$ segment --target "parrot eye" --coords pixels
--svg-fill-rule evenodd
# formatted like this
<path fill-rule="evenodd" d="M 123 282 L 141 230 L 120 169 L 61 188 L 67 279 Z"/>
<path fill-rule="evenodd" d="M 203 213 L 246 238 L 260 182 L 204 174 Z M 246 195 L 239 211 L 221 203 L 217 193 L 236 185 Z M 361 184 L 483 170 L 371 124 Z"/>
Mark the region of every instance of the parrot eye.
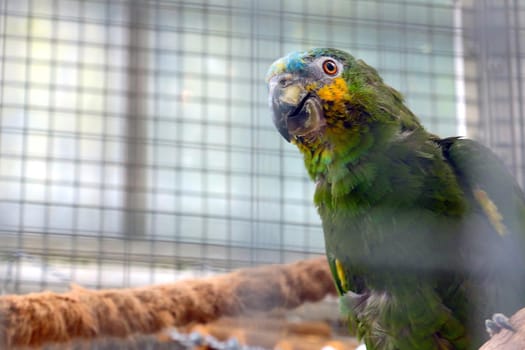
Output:
<path fill-rule="evenodd" d="M 322 65 L 323 71 L 327 74 L 332 76 L 337 74 L 338 70 L 338 66 L 337 65 L 333 60 L 329 59 L 328 59 L 324 61 Z"/>

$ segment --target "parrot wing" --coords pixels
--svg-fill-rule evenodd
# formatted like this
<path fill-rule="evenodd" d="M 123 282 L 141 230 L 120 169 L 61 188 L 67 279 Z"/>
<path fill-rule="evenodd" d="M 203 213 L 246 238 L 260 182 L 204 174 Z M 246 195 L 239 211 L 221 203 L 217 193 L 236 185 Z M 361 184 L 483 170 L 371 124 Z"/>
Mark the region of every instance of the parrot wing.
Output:
<path fill-rule="evenodd" d="M 466 195 L 471 196 L 477 207 L 498 235 L 504 237 L 509 234 L 525 238 L 525 196 L 516 181 L 499 158 L 488 148 L 475 141 L 458 137 L 444 138 L 438 141 L 445 157 L 456 173 Z"/>
<path fill-rule="evenodd" d="M 483 318 L 489 318 L 495 313 L 501 312 L 512 314 L 525 305 L 525 196 L 516 181 L 499 158 L 488 148 L 473 140 L 455 137 L 438 140 L 445 157 L 454 170 L 471 206 L 471 216 L 466 221 L 460 242 L 467 274 L 470 287 L 467 298 L 470 304 L 470 319 L 481 324 L 475 328 L 481 331 Z"/>

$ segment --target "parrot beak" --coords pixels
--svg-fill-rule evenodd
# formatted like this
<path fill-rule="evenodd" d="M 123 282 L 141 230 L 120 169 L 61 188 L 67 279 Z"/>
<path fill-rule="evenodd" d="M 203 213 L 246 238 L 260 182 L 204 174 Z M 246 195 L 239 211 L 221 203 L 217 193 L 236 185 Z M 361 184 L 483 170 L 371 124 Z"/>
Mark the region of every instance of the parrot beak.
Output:
<path fill-rule="evenodd" d="M 302 81 L 283 80 L 282 77 L 276 76 L 269 83 L 269 104 L 273 114 L 273 123 L 283 138 L 290 142 L 293 137 L 306 135 L 311 132 L 319 126 L 319 121 L 324 120 L 322 117 L 322 107 L 320 101 L 314 94 L 310 93 L 305 89 Z"/>

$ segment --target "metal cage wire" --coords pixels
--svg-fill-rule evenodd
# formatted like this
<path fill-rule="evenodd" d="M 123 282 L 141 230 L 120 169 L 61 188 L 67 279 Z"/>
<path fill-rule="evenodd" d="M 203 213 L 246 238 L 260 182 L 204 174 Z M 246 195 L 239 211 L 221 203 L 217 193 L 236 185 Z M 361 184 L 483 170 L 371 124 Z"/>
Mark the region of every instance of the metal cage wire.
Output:
<path fill-rule="evenodd" d="M 323 235 L 312 201 L 313 185 L 305 174 L 299 153 L 283 142 L 271 124 L 263 79 L 270 62 L 290 51 L 326 46 L 345 49 L 376 67 L 387 82 L 405 94 L 408 103 L 428 129 L 444 137 L 464 133 L 491 146 L 504 160 L 522 184 L 525 179 L 523 145 L 523 38 L 525 6 L 516 1 L 387 0 L 317 1 L 150 0 L 0 0 L 0 240 L 0 281 L 5 292 L 22 292 L 47 288 L 63 290 L 71 280 L 89 287 L 125 286 L 170 281 L 177 277 L 258 264 L 290 261 L 323 253 Z"/>

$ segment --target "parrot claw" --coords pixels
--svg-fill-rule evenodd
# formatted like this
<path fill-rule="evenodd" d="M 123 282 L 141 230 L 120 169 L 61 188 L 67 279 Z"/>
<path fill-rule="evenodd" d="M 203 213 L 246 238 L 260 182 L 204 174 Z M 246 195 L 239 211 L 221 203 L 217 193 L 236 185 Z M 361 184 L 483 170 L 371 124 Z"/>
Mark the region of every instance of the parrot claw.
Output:
<path fill-rule="evenodd" d="M 485 322 L 486 329 L 491 338 L 495 335 L 499 333 L 502 329 L 506 329 L 515 332 L 515 330 L 511 324 L 510 325 L 509 319 L 505 315 L 500 313 L 497 313 L 493 315 L 492 319 L 487 319 Z"/>

